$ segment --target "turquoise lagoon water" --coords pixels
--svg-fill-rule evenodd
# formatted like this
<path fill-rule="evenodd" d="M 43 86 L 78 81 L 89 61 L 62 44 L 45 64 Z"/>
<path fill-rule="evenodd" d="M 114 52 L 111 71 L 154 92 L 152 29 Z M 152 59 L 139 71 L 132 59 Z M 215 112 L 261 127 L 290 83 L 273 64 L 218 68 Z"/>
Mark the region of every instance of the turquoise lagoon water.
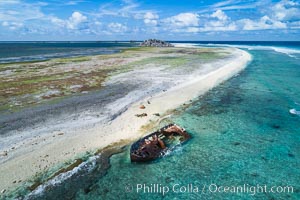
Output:
<path fill-rule="evenodd" d="M 149 164 L 135 164 L 130 162 L 129 155 L 129 148 L 127 147 L 124 152 L 111 157 L 111 167 L 103 174 L 97 168 L 83 175 L 79 175 L 70 181 L 65 181 L 52 188 L 49 188 L 40 195 L 33 197 L 29 199 L 300 199 L 300 116 L 289 113 L 290 109 L 300 110 L 300 54 L 295 53 L 292 55 L 268 49 L 253 49 L 248 51 L 253 55 L 253 60 L 243 72 L 197 99 L 187 108 L 179 108 L 171 120 L 186 128 L 192 134 L 192 139 L 162 159 Z M 232 190 L 236 186 L 245 187 L 243 191 L 236 192 Z M 268 192 L 272 186 L 278 187 L 278 193 Z M 226 193 L 221 189 L 227 186 L 231 188 L 231 192 Z M 257 189 L 257 185 L 263 187 L 267 186 L 267 192 Z M 288 192 L 286 186 L 293 186 L 293 191 Z M 221 192 L 216 192 L 216 187 L 220 188 Z M 163 194 L 163 190 L 170 190 Z M 143 189 L 137 190 L 138 186 Z M 181 192 L 178 187 L 182 187 Z"/>

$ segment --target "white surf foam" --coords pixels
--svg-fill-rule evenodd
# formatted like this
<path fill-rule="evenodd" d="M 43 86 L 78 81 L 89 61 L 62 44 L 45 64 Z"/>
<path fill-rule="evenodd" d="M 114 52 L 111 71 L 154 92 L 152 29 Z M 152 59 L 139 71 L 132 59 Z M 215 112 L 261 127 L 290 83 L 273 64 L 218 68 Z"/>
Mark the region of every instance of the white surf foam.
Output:
<path fill-rule="evenodd" d="M 289 111 L 291 114 L 298 115 L 300 116 L 300 111 L 297 111 L 297 110 L 293 108 L 294 109 L 290 109 Z"/>
<path fill-rule="evenodd" d="M 40 195 L 49 187 L 57 185 L 70 178 L 81 170 L 85 170 L 86 172 L 90 172 L 96 165 L 96 161 L 99 157 L 99 155 L 98 155 L 90 157 L 87 161 L 86 161 L 82 163 L 76 167 L 71 170 L 64 173 L 62 173 L 58 175 L 52 179 L 43 184 L 38 187 L 33 191 L 27 195 L 24 199 L 24 200 L 28 200 L 31 197 Z"/>
<path fill-rule="evenodd" d="M 176 47 L 193 47 L 194 48 L 199 46 L 199 44 L 193 43 L 170 43 L 172 44 Z"/>
<path fill-rule="evenodd" d="M 278 47 L 272 47 L 273 50 L 277 52 L 289 55 L 291 57 L 297 57 L 293 55 L 296 54 L 300 54 L 300 50 L 290 48 Z"/>
<path fill-rule="evenodd" d="M 279 53 L 285 54 L 291 57 L 296 58 L 295 54 L 300 54 L 300 49 L 291 48 L 287 47 L 270 46 L 256 45 L 247 45 L 229 44 L 214 44 L 210 43 L 206 44 L 199 44 L 193 43 L 195 44 L 189 43 L 188 46 L 200 46 L 219 47 L 234 47 L 242 49 L 253 50 L 272 50 Z M 179 43 L 179 46 L 184 46 L 184 44 L 180 45 Z M 176 44 L 175 46 L 177 46 Z M 186 45 L 185 47 L 187 47 Z"/>

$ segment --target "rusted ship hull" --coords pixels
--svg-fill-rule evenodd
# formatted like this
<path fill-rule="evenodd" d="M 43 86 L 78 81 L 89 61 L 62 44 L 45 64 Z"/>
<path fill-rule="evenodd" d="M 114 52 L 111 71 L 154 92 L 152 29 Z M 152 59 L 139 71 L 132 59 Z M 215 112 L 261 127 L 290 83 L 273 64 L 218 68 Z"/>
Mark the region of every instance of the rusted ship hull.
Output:
<path fill-rule="evenodd" d="M 175 146 L 181 144 L 190 139 L 190 135 L 184 129 L 179 126 L 175 124 L 169 124 L 159 130 L 144 137 L 132 144 L 130 151 L 131 162 L 145 162 L 154 160 L 161 157 L 165 155 L 167 151 L 168 151 Z"/>

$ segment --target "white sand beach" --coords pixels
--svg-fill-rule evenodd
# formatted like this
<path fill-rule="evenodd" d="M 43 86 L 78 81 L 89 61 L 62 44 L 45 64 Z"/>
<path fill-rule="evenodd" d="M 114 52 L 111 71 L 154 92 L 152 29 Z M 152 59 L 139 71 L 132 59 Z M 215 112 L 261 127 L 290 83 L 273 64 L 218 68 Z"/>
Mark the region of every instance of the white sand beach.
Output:
<path fill-rule="evenodd" d="M 94 152 L 111 144 L 123 140 L 129 142 L 141 137 L 146 132 L 140 128 L 150 123 L 158 123 L 167 112 L 178 107 L 203 94 L 212 88 L 235 75 L 245 68 L 247 64 L 251 59 L 251 55 L 242 50 L 233 48 L 226 48 L 233 56 L 217 63 L 213 62 L 204 64 L 210 70 L 202 73 L 189 76 L 189 80 L 178 83 L 167 90 L 141 99 L 133 93 L 129 93 L 126 98 L 120 99 L 111 104 L 111 109 L 124 110 L 121 114 L 116 116 L 113 120 L 108 121 L 94 118 L 84 118 L 76 120 L 65 120 L 50 126 L 29 128 L 17 136 L 12 135 L 5 138 L 6 141 L 13 140 L 23 134 L 25 139 L 19 144 L 11 144 L 8 142 L 6 147 L 1 147 L 1 149 L 13 148 L 6 157 L 0 157 L 0 191 L 5 190 L 10 190 L 19 186 L 25 181 L 42 172 L 66 161 L 73 160 L 78 156 L 85 154 L 87 152 Z M 127 107 L 122 104 L 128 97 L 134 102 Z M 135 114 L 147 113 L 147 117 L 136 117 Z M 215 70 L 211 70 L 215 66 L 208 65 L 220 65 Z M 145 105 L 146 109 L 140 109 L 140 105 Z M 154 113 L 158 113 L 162 116 L 155 116 Z"/>

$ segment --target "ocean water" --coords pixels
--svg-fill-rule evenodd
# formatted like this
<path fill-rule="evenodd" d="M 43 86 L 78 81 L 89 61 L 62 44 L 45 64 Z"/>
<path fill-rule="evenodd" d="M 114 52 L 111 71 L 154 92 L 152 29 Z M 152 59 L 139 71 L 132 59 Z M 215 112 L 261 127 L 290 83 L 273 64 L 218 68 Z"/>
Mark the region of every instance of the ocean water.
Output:
<path fill-rule="evenodd" d="M 61 58 L 70 57 L 83 56 L 103 54 L 108 54 L 112 53 L 119 52 L 121 48 L 132 47 L 137 45 L 137 43 L 125 42 L 0 42 L 0 63 L 23 62 L 30 61 L 34 61 L 47 60 L 53 58 Z"/>
<path fill-rule="evenodd" d="M 41 187 L 36 193 L 29 195 L 26 199 L 296 199 L 300 199 L 300 115 L 296 112 L 289 112 L 293 109 L 300 112 L 300 55 L 299 46 L 279 46 L 264 45 L 260 44 L 256 45 L 242 44 L 244 49 L 248 51 L 253 57 L 252 61 L 244 71 L 195 100 L 188 108 L 178 108 L 170 120 L 182 126 L 192 135 L 192 139 L 163 158 L 152 163 L 142 164 L 131 163 L 129 157 L 129 147 L 125 148 L 123 152 L 112 156 L 110 160 L 111 167 L 104 171 L 99 162 L 88 163 L 81 169 L 76 169 L 72 175 L 45 188 Z M 277 51 L 274 48 L 284 48 L 290 52 Z M 229 44 L 235 46 L 240 44 Z"/>

